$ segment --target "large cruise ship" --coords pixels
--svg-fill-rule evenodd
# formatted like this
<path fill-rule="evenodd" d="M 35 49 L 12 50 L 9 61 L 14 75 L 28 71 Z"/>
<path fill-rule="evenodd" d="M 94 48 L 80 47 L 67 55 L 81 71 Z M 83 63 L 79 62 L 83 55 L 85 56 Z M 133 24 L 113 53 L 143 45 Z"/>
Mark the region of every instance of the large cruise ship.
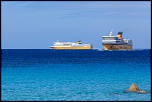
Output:
<path fill-rule="evenodd" d="M 54 42 L 52 47 L 51 45 L 50 47 L 51 49 L 62 50 L 88 50 L 92 49 L 92 45 L 90 44 L 82 44 L 82 42 L 81 41 L 73 42 L 62 42 L 56 41 L 58 42 Z"/>
<path fill-rule="evenodd" d="M 123 32 L 118 32 L 117 36 L 112 36 L 112 30 L 109 35 L 110 36 L 102 36 L 103 41 L 102 39 L 102 45 L 104 46 L 104 50 L 131 50 L 133 45 L 132 44 L 132 40 L 128 39 L 124 39 L 122 35 Z"/>

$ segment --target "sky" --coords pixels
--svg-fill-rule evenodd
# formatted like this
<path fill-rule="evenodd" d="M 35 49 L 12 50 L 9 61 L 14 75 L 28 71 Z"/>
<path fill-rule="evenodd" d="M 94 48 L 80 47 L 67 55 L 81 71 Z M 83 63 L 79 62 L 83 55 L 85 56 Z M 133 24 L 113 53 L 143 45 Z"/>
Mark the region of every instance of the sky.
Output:
<path fill-rule="evenodd" d="M 75 42 L 80 40 L 84 43 L 93 45 L 93 48 L 103 49 L 102 40 L 102 36 L 110 35 L 109 34 L 112 29 L 114 30 L 112 35 L 116 36 L 119 31 L 123 31 L 123 37 L 127 39 L 131 39 L 133 43 L 133 49 L 151 49 L 151 1 L 1 1 L 1 49 L 50 49 L 54 42 L 58 40 L 62 42 Z"/>

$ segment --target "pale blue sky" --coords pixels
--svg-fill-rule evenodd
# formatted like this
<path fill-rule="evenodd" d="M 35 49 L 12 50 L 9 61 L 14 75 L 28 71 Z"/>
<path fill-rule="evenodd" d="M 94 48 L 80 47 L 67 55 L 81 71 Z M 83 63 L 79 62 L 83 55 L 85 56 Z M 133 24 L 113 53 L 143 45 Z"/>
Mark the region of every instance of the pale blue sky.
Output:
<path fill-rule="evenodd" d="M 1 45 L 2 49 L 48 49 L 53 43 L 59 39 L 61 41 L 66 41 L 75 42 L 80 40 L 84 43 L 89 43 L 93 45 L 93 48 L 98 48 L 103 49 L 102 43 L 102 36 L 108 35 L 113 28 L 113 35 L 116 35 L 119 31 L 123 31 L 123 37 L 127 39 L 133 39 L 133 48 L 136 49 L 140 48 L 145 49 L 151 49 L 151 2 L 149 1 L 90 1 L 43 1 L 32 1 L 34 2 L 28 1 L 1 1 L 1 21 L 2 21 L 1 25 L 2 29 L 1 34 Z"/>

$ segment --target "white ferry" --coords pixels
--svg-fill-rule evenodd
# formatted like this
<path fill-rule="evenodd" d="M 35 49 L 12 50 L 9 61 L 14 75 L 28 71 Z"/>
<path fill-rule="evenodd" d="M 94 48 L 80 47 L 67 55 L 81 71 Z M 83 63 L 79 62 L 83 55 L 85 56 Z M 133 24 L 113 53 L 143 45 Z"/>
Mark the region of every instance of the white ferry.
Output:
<path fill-rule="evenodd" d="M 112 30 L 109 35 L 110 36 L 102 36 L 103 41 L 102 39 L 102 45 L 103 45 L 105 50 L 131 50 L 133 45 L 132 42 L 132 40 L 128 39 L 124 39 L 122 35 L 123 32 L 118 32 L 117 36 L 112 36 Z"/>
<path fill-rule="evenodd" d="M 72 50 L 88 50 L 92 49 L 92 45 L 90 44 L 82 44 L 82 42 L 81 41 L 73 42 L 62 42 L 56 41 L 58 42 L 54 42 L 52 47 L 51 45 L 50 47 L 51 49 L 62 50 L 69 50 L 67 49 Z"/>

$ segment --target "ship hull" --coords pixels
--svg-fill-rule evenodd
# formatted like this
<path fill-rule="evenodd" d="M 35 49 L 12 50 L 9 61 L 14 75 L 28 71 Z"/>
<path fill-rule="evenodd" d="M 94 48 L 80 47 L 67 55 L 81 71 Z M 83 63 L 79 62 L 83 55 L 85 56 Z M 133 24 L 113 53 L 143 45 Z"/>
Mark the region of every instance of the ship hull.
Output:
<path fill-rule="evenodd" d="M 119 45 L 107 44 L 103 44 L 105 50 L 131 50 L 132 49 L 132 45 L 126 45 L 128 44 L 124 45 Z"/>
<path fill-rule="evenodd" d="M 57 50 L 89 50 L 93 48 L 90 46 L 52 46 L 49 48 Z"/>

